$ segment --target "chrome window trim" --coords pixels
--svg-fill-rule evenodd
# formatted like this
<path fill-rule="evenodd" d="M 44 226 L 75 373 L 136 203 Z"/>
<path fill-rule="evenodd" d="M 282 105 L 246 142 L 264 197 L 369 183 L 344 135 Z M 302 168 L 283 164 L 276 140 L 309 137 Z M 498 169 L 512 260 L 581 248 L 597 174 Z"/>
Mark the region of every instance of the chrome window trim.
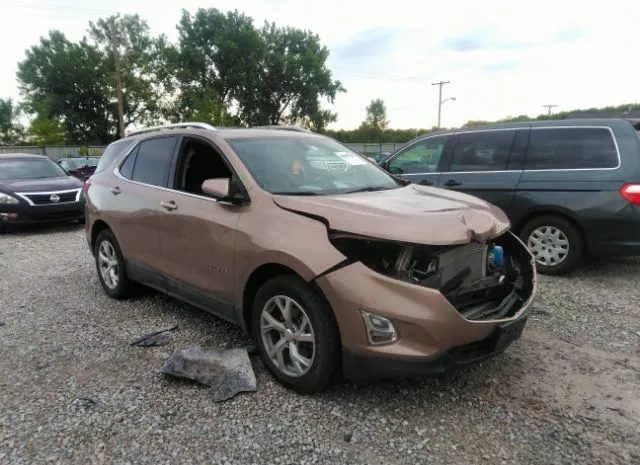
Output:
<path fill-rule="evenodd" d="M 441 133 L 433 136 L 427 136 L 411 144 L 409 147 L 427 139 L 440 136 L 448 136 L 471 133 L 483 132 L 487 132 L 528 129 L 533 130 L 562 129 L 604 129 L 608 130 L 613 140 L 616 152 L 618 162 L 616 167 L 604 168 L 566 168 L 544 169 L 532 169 L 512 170 L 488 171 L 479 170 L 477 171 L 462 171 L 458 172 L 450 171 L 429 172 L 417 173 L 403 174 L 403 176 L 431 175 L 440 174 L 470 174 L 483 173 L 542 172 L 562 172 L 585 171 L 610 171 L 619 169 L 621 166 L 621 156 L 618 143 L 612 128 L 608 126 L 586 125 L 578 126 L 544 126 L 524 128 L 509 128 L 487 129 L 456 132 L 452 132 L 444 134 Z"/>
<path fill-rule="evenodd" d="M 198 199 L 203 199 L 217 204 L 220 203 L 224 205 L 227 203 L 214 198 L 168 188 L 140 182 L 124 177 L 120 172 L 120 168 L 124 163 L 125 159 L 130 155 L 132 151 L 142 143 L 148 140 L 154 139 L 155 138 L 141 139 L 129 150 L 118 159 L 113 170 L 114 175 L 125 182 L 145 187 L 149 187 L 160 191 L 179 194 Z"/>
<path fill-rule="evenodd" d="M 155 189 L 160 191 L 179 194 L 194 198 L 207 200 L 216 203 L 220 203 L 219 199 L 215 199 L 210 197 L 203 196 L 186 192 L 168 188 L 145 183 L 143 183 L 126 178 L 121 174 L 118 167 L 116 167 L 113 172 L 117 177 L 126 182 L 132 184 Z"/>

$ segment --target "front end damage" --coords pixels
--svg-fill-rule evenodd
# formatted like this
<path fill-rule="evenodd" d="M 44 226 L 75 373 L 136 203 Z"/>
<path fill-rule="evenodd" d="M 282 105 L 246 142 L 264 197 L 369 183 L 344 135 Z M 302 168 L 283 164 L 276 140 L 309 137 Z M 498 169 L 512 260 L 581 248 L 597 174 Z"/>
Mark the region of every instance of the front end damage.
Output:
<path fill-rule="evenodd" d="M 363 237 L 347 233 L 337 232 L 330 233 L 330 242 L 351 262 L 360 262 L 368 268 L 385 276 L 415 285 L 439 291 L 464 319 L 472 321 L 493 321 L 507 319 L 515 316 L 531 298 L 535 289 L 535 269 L 533 259 L 526 247 L 514 234 L 508 231 L 497 238 L 483 242 L 472 242 L 464 245 L 436 246 L 402 243 Z"/>
<path fill-rule="evenodd" d="M 331 231 L 330 242 L 348 259 L 315 280 L 334 310 L 340 328 L 343 371 L 347 379 L 361 379 L 434 375 L 475 364 L 501 353 L 522 335 L 536 291 L 536 276 L 533 258 L 523 243 L 509 231 L 487 241 L 473 241 L 463 245 L 432 246 L 380 240 L 341 232 Z"/>

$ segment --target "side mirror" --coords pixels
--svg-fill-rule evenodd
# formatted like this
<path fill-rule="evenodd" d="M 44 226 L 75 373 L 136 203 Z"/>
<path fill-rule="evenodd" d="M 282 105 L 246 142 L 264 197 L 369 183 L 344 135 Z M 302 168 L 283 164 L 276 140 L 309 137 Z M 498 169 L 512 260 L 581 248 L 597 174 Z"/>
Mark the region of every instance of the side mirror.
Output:
<path fill-rule="evenodd" d="M 230 195 L 231 187 L 231 179 L 227 178 L 216 178 L 205 180 L 202 185 L 202 192 L 215 198 L 220 202 L 232 205 L 243 205 L 247 200 L 244 195 L 236 193 L 237 194 Z"/>
<path fill-rule="evenodd" d="M 202 191 L 206 194 L 219 199 L 227 198 L 229 196 L 230 186 L 230 178 L 215 178 L 205 180 L 202 185 Z"/>

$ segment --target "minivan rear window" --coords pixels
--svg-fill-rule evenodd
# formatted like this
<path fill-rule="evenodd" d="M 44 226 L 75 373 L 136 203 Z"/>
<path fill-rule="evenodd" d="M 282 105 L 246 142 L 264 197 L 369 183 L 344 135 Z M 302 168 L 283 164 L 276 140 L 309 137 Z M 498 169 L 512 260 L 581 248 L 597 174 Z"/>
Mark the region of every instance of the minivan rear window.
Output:
<path fill-rule="evenodd" d="M 607 128 L 592 128 L 577 127 L 573 128 L 532 128 L 525 163 L 525 170 L 568 169 L 601 169 L 616 168 L 619 164 L 618 152 L 611 131 Z"/>

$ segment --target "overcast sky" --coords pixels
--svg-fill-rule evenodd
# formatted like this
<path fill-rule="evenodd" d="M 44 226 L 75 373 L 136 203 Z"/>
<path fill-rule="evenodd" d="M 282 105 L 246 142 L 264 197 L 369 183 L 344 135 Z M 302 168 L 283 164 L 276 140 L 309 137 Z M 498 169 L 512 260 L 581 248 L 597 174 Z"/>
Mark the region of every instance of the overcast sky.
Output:
<path fill-rule="evenodd" d="M 430 127 L 436 124 L 438 93 L 432 81 L 447 80 L 452 82 L 443 88 L 444 98 L 456 97 L 443 105 L 442 126 L 458 126 L 471 119 L 489 120 L 522 114 L 536 115 L 545 111 L 543 104 L 556 104 L 559 110 L 615 105 L 640 101 L 640 57 L 638 53 L 640 22 L 640 4 L 633 0 L 612 0 L 589 3 L 577 0 L 495 1 L 454 0 L 436 3 L 423 0 L 401 0 L 373 2 L 369 0 L 234 0 L 230 1 L 186 0 L 1 0 L 3 21 L 0 30 L 0 97 L 19 97 L 15 71 L 26 50 L 51 29 L 59 29 L 74 41 L 85 35 L 89 21 L 118 12 L 139 14 L 148 21 L 153 33 L 164 33 L 173 39 L 182 7 L 192 12 L 201 7 L 215 7 L 222 10 L 237 9 L 253 17 L 259 26 L 265 20 L 315 31 L 331 51 L 329 67 L 348 91 L 337 98 L 333 109 L 340 117 L 334 127 L 354 128 L 364 119 L 366 105 L 375 97 L 385 100 L 391 127 Z"/>

